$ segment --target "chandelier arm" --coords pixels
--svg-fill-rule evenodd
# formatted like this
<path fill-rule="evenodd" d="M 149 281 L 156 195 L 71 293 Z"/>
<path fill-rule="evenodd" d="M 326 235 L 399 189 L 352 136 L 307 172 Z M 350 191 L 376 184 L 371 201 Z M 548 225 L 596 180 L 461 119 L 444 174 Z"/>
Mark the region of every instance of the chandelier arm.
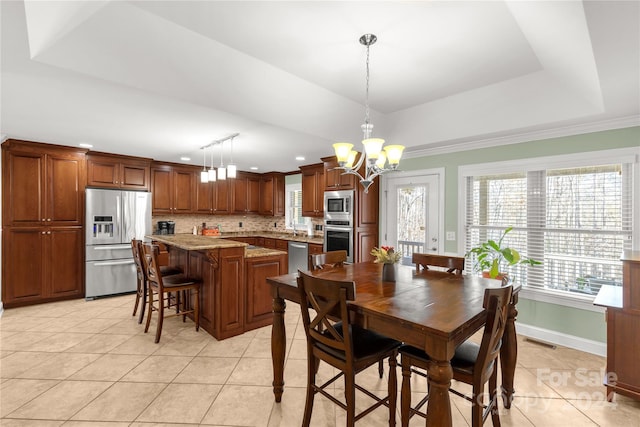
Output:
<path fill-rule="evenodd" d="M 346 175 L 348 174 L 357 176 L 360 180 L 363 180 L 364 178 L 360 173 L 353 169 L 344 167 L 338 167 L 333 169 L 339 169 L 345 171 L 340 175 Z"/>

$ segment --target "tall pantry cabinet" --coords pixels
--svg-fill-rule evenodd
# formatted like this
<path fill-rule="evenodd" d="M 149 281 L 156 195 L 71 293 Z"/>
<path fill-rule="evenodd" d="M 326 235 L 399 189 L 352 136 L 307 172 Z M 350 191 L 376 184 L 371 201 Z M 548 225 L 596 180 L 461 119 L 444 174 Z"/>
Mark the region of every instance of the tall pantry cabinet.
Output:
<path fill-rule="evenodd" d="M 85 150 L 9 139 L 2 144 L 3 228 L 2 239 L 2 301 L 5 308 L 39 302 L 82 297 L 84 284 L 83 259 L 84 245 L 83 224 L 86 175 Z"/>

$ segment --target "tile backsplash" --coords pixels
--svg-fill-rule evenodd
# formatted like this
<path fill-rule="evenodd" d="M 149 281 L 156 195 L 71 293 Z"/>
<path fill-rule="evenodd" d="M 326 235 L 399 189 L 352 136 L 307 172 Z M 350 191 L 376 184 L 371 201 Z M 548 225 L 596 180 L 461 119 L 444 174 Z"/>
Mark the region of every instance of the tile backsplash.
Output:
<path fill-rule="evenodd" d="M 152 219 L 153 233 L 157 233 L 157 221 L 175 221 L 175 233 L 191 233 L 194 226 L 201 226 L 203 222 L 210 226 L 219 225 L 223 234 L 226 232 L 244 232 L 261 231 L 284 232 L 292 232 L 292 230 L 286 228 L 285 217 L 276 217 L 245 215 L 154 215 Z M 312 218 L 312 225 L 313 223 L 315 236 L 319 237 L 323 236 L 323 231 L 315 230 L 315 225 L 323 225 L 323 218 Z M 301 231 L 306 232 L 306 229 Z"/>

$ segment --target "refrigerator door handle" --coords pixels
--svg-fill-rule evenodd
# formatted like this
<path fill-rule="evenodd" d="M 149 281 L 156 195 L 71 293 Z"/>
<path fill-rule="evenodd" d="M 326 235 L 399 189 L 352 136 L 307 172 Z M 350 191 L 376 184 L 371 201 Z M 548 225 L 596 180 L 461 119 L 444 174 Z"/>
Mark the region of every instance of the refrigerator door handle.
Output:
<path fill-rule="evenodd" d="M 123 227 L 121 215 L 121 196 L 119 195 L 117 196 L 116 197 L 116 216 L 117 222 L 119 229 L 120 237 L 122 240 L 123 236 L 122 235 L 123 231 Z"/>
<path fill-rule="evenodd" d="M 116 261 L 96 262 L 93 264 L 96 266 L 109 266 L 122 265 L 135 264 L 135 260 L 124 260 L 122 261 Z"/>
<path fill-rule="evenodd" d="M 130 249 L 132 245 L 127 244 L 124 244 L 120 245 L 108 245 L 96 246 L 92 248 L 95 250 L 99 250 L 97 251 L 104 250 L 113 250 Z"/>

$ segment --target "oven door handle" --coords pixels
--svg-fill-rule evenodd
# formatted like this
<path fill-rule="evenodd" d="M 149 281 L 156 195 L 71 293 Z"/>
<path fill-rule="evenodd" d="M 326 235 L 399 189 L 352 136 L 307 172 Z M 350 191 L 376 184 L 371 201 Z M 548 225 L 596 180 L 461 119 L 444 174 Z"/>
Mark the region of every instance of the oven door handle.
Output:
<path fill-rule="evenodd" d="M 349 232 L 353 232 L 353 228 L 349 227 L 343 227 L 329 226 L 325 226 L 325 232 L 330 231 Z"/>

